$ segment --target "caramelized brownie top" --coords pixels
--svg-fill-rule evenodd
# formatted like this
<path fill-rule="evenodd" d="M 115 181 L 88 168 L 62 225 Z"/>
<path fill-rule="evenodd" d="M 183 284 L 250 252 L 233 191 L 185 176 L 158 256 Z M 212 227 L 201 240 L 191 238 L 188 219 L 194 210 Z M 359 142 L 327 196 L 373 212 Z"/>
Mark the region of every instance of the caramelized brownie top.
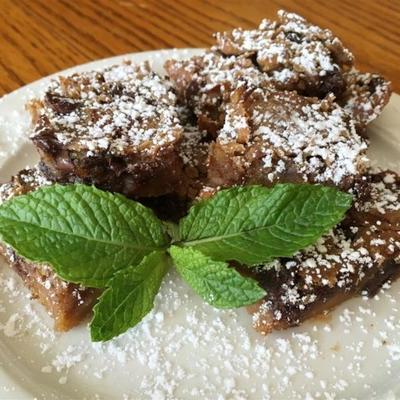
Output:
<path fill-rule="evenodd" d="M 66 78 L 61 77 L 51 83 L 42 99 L 31 104 L 34 126 L 33 139 L 38 138 L 52 145 L 79 152 L 85 152 L 89 156 L 99 153 L 107 153 L 115 155 L 131 154 L 139 151 L 153 153 L 161 147 L 173 144 L 179 140 L 182 132 L 175 106 L 176 98 L 167 82 L 151 71 L 147 63 L 136 66 L 128 62 L 101 70 L 74 74 Z"/>
<path fill-rule="evenodd" d="M 306 92 L 312 90 L 308 94 L 323 95 L 329 92 L 340 93 L 343 88 L 341 72 L 349 68 L 353 63 L 353 57 L 349 50 L 344 48 L 340 40 L 332 34 L 330 30 L 320 28 L 309 23 L 301 16 L 280 10 L 278 14 L 278 21 L 263 20 L 258 29 L 252 30 L 235 29 L 229 33 L 216 34 L 217 44 L 214 49 L 226 55 L 247 55 L 253 57 L 261 70 L 267 73 L 272 81 L 281 86 L 288 88 L 294 85 Z"/>

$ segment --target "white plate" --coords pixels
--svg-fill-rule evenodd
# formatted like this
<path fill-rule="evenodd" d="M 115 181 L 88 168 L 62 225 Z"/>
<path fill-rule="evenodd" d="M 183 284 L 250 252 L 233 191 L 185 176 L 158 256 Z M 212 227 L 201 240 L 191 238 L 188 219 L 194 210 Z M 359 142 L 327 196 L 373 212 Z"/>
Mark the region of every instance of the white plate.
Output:
<path fill-rule="evenodd" d="M 219 311 L 203 304 L 172 272 L 163 286 L 154 311 L 140 325 L 119 338 L 102 345 L 90 344 L 87 326 L 83 325 L 65 334 L 54 334 L 51 320 L 36 302 L 32 301 L 18 279 L 5 264 L 1 268 L 0 287 L 0 399 L 11 399 L 228 399 L 380 399 L 394 394 L 400 371 L 400 313 L 398 305 L 400 281 L 372 300 L 354 299 L 338 307 L 324 320 L 310 321 L 297 328 L 263 337 L 252 331 L 250 317 L 244 310 Z M 37 156 L 32 146 L 26 139 L 28 120 L 23 103 L 41 91 L 50 78 L 46 78 L 16 91 L 0 100 L 0 180 L 5 181 L 21 168 L 36 162 Z M 394 95 L 384 113 L 371 128 L 371 158 L 383 165 L 399 170 L 399 158 L 400 96 Z M 163 62 L 170 57 L 187 57 L 201 50 L 163 50 L 107 59 L 74 68 L 63 73 L 107 66 L 125 59 L 136 61 L 150 60 L 157 71 L 161 72 Z"/>

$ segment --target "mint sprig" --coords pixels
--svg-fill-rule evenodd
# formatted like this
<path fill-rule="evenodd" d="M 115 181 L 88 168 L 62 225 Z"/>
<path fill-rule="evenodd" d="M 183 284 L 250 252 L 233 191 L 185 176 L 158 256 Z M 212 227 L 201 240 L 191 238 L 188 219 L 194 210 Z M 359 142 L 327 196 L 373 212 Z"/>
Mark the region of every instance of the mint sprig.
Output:
<path fill-rule="evenodd" d="M 234 260 L 247 265 L 257 264 L 271 260 L 278 257 L 289 257 L 298 251 L 314 243 L 321 235 L 325 233 L 340 221 L 352 202 L 352 197 L 331 187 L 305 184 L 278 184 L 271 188 L 258 186 L 248 187 L 237 187 L 220 192 L 210 199 L 199 203 L 192 207 L 187 216 L 181 220 L 179 226 L 180 236 L 184 246 L 190 246 L 217 260 L 223 261 Z"/>
<path fill-rule="evenodd" d="M 0 206 L 0 236 L 2 241 L 13 247 L 18 254 L 34 262 L 50 263 L 60 277 L 68 281 L 105 289 L 94 309 L 94 317 L 91 323 L 91 336 L 94 341 L 108 340 L 135 325 L 152 309 L 154 300 L 169 265 L 169 253 L 183 279 L 206 301 L 215 307 L 230 308 L 252 304 L 264 297 L 266 293 L 253 279 L 242 275 L 229 265 L 229 261 L 235 260 L 248 266 L 269 261 L 277 257 L 288 257 L 311 244 L 340 221 L 351 204 L 352 197 L 333 188 L 306 184 L 281 184 L 271 188 L 257 186 L 239 187 L 221 191 L 209 200 L 202 201 L 193 206 L 186 217 L 177 225 L 160 221 L 151 210 L 120 195 L 105 192 L 90 186 L 75 184 L 65 186 L 57 185 L 41 188 L 25 195 L 16 196 Z"/>

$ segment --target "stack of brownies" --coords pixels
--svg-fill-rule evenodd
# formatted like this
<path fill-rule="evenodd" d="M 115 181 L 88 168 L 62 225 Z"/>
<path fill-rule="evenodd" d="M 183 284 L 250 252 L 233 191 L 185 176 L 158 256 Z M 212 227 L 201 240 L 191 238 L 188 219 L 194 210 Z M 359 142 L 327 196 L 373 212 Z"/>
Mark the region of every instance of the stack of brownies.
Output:
<path fill-rule="evenodd" d="M 101 70 L 61 77 L 50 84 L 43 96 L 27 105 L 32 117 L 32 141 L 42 158 L 38 166 L 22 171 L 0 187 L 0 201 L 58 182 L 64 184 L 78 182 L 95 185 L 102 189 L 120 193 L 151 206 L 163 217 L 173 219 L 185 213 L 189 205 L 222 189 L 236 185 L 258 184 L 270 186 L 278 182 L 308 182 L 335 186 L 354 195 L 356 200 L 342 223 L 312 246 L 288 259 L 281 259 L 254 269 L 254 276 L 269 293 L 260 303 L 250 307 L 255 328 L 264 333 L 297 325 L 306 319 L 329 309 L 355 294 L 363 293 L 374 294 L 385 281 L 395 278 L 400 270 L 400 178 L 392 171 L 372 173 L 368 166 L 366 127 L 383 109 L 390 97 L 390 84 L 378 75 L 358 72 L 353 66 L 354 59 L 350 51 L 328 30 L 312 25 L 298 15 L 280 11 L 276 21 L 264 20 L 256 30 L 236 29 L 229 33 L 216 34 L 216 45 L 203 54 L 184 61 L 168 60 L 165 65 L 166 78 L 153 73 L 148 64 L 134 65 L 128 62 Z M 33 264 L 16 255 L 12 249 L 4 245 L 1 250 L 33 294 L 54 317 L 57 330 L 67 330 L 81 321 L 91 309 L 99 294 L 97 290 L 65 282 L 55 275 L 50 266 Z"/>

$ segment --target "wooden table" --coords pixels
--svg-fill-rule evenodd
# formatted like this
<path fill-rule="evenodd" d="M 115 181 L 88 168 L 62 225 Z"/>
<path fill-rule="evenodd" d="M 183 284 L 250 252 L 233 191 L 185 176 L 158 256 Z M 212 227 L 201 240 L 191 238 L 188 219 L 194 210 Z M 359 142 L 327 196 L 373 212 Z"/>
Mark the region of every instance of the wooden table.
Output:
<path fill-rule="evenodd" d="M 358 67 L 363 70 L 378 71 L 391 80 L 395 91 L 400 92 L 400 0 L 247 0 L 92 0 L 0 0 L 0 96 L 39 78 L 74 65 L 101 58 L 127 53 L 153 49 L 178 47 L 206 47 L 212 43 L 211 32 L 226 30 L 239 26 L 247 28 L 256 26 L 263 16 L 273 18 L 278 9 L 283 8 L 303 15 L 314 23 L 332 29 L 356 55 Z"/>

